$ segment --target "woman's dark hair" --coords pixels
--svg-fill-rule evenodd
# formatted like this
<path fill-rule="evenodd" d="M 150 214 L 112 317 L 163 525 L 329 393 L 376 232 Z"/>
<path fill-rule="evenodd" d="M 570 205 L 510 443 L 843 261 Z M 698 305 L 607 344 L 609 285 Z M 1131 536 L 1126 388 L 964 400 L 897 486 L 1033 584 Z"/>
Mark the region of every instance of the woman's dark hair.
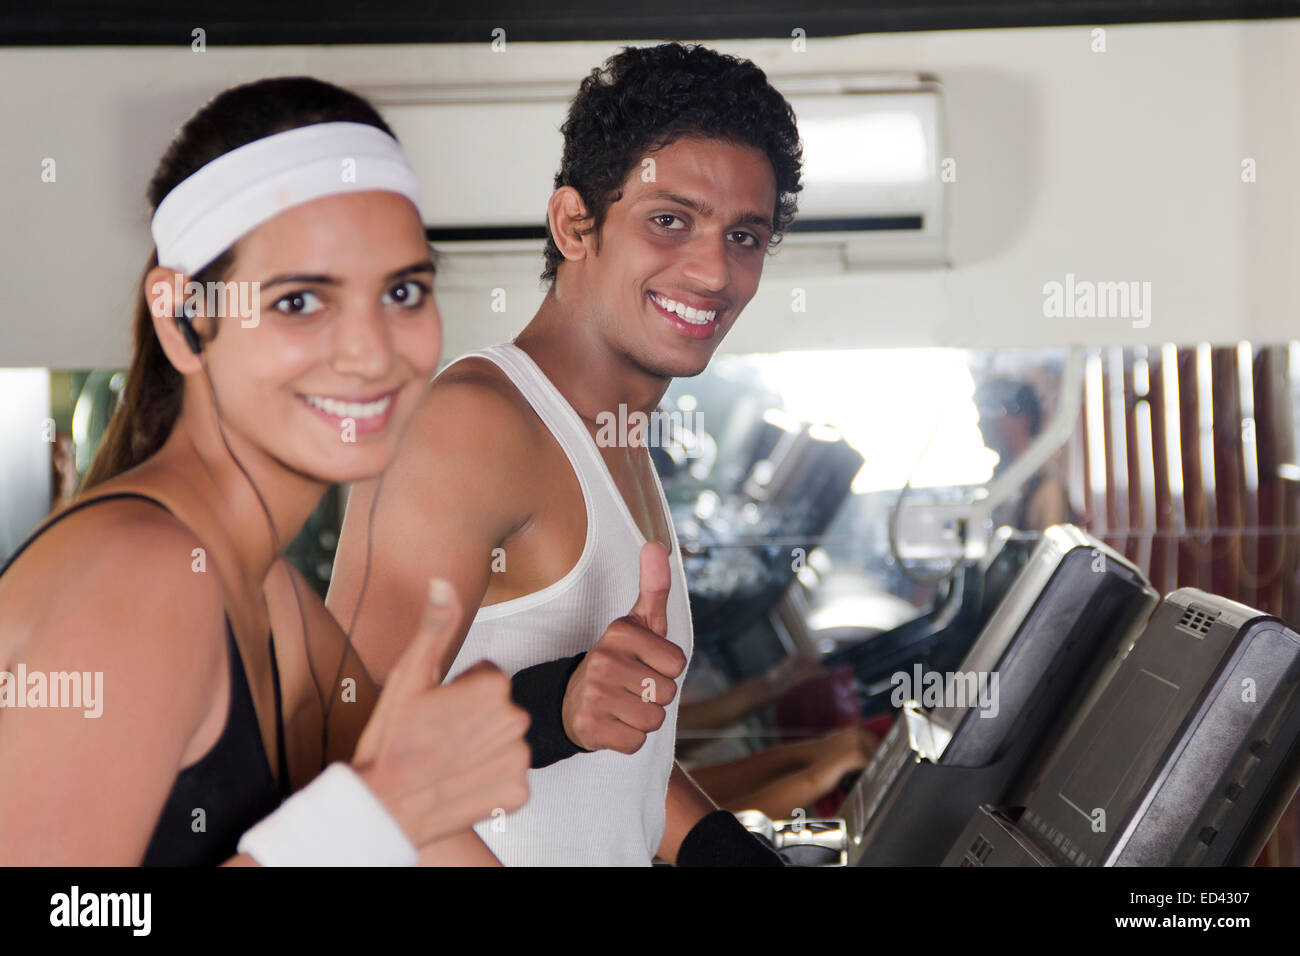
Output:
<path fill-rule="evenodd" d="M 773 247 L 795 216 L 802 155 L 793 109 L 768 82 L 765 73 L 750 61 L 722 54 L 703 46 L 669 43 L 651 47 L 625 48 L 583 79 L 563 125 L 564 145 L 561 166 L 554 179 L 554 187 L 571 186 L 581 195 L 592 221 L 589 230 L 599 236 L 609 206 L 620 198 L 624 179 L 647 152 L 659 150 L 685 135 L 724 140 L 763 151 L 773 166 L 778 196 L 773 215 Z M 553 281 L 562 258 L 548 226 L 543 282 Z"/>
<path fill-rule="evenodd" d="M 343 88 L 309 77 L 286 77 L 266 79 L 228 89 L 209 101 L 182 126 L 161 159 L 148 185 L 147 196 L 151 215 L 171 190 L 210 161 L 243 145 L 280 132 L 324 122 L 354 122 L 370 125 L 394 135 L 375 109 L 365 99 Z M 184 378 L 170 363 L 156 335 L 150 310 L 143 294 L 139 294 L 135 311 L 133 351 L 122 399 L 105 432 L 99 448 L 80 486 L 82 492 L 128 470 L 156 453 L 168 438 L 181 410 Z M 233 261 L 233 246 L 189 280 L 202 284 L 223 280 Z M 141 278 L 158 265 L 155 250 Z"/>

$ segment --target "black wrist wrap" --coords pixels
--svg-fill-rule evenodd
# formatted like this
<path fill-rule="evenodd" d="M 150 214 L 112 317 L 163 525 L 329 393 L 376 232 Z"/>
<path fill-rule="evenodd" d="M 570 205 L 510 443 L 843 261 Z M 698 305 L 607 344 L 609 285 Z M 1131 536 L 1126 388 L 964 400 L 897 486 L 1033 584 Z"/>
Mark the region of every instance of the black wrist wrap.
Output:
<path fill-rule="evenodd" d="M 761 839 L 745 828 L 730 811 L 719 809 L 705 816 L 688 832 L 678 851 L 676 865 L 680 867 L 778 867 L 786 865 L 782 858 Z"/>
<path fill-rule="evenodd" d="M 540 769 L 577 754 L 589 752 L 573 743 L 564 730 L 562 712 L 563 701 L 569 679 L 586 654 L 579 654 L 572 657 L 544 662 L 521 670 L 511 677 L 511 698 L 514 703 L 529 713 L 532 722 L 524 737 L 532 752 L 531 768 Z"/>

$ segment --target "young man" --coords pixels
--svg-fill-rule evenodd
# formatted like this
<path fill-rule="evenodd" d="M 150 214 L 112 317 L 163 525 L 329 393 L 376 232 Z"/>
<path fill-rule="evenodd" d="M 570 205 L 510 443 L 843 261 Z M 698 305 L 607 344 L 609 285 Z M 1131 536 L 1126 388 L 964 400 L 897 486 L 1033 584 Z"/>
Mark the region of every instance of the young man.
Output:
<path fill-rule="evenodd" d="M 655 856 L 677 864 L 779 864 L 779 860 L 699 790 L 673 760 L 677 686 L 691 654 L 692 638 L 686 586 L 667 507 L 634 413 L 653 414 L 673 377 L 699 375 L 757 288 L 766 252 L 793 218 L 801 151 L 792 110 L 755 65 L 700 47 L 666 45 L 622 51 L 584 80 L 568 114 L 562 163 L 548 207 L 547 296 L 517 340 L 457 361 L 438 377 L 385 478 L 371 522 L 374 482 L 353 488 L 328 603 L 341 622 L 352 621 L 357 651 L 381 682 L 417 622 L 430 576 L 450 578 L 467 607 L 480 608 L 443 656 L 448 678 L 486 657 L 513 675 L 514 699 L 533 716 L 529 804 L 478 824 L 476 832 L 506 865 L 648 865 Z M 372 564 L 362 606 L 356 608 L 368 547 Z M 616 434 L 621 408 L 630 434 Z"/>

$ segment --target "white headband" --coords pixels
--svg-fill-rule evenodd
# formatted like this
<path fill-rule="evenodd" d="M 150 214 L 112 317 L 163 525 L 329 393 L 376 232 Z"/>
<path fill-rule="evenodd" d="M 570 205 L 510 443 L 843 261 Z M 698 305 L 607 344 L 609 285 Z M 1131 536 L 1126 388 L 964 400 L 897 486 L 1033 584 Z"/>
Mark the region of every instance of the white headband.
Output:
<path fill-rule="evenodd" d="M 192 277 L 248 232 L 288 208 L 328 195 L 367 190 L 391 191 L 405 196 L 420 209 L 419 184 L 397 141 L 377 127 L 355 122 L 328 122 L 297 128 L 250 142 L 206 164 L 171 190 L 159 205 L 150 225 L 160 265 Z"/>

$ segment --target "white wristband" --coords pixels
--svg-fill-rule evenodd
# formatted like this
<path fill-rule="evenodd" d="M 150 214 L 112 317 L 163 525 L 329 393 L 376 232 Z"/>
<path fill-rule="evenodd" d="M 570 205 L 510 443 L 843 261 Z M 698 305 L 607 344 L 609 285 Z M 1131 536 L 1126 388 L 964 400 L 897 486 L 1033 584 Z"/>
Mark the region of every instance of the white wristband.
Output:
<path fill-rule="evenodd" d="M 238 842 L 238 852 L 251 856 L 262 866 L 415 866 L 419 860 L 417 850 L 381 802 L 348 764 L 335 762 L 306 787 L 289 797 L 277 810 L 248 830 Z"/>

